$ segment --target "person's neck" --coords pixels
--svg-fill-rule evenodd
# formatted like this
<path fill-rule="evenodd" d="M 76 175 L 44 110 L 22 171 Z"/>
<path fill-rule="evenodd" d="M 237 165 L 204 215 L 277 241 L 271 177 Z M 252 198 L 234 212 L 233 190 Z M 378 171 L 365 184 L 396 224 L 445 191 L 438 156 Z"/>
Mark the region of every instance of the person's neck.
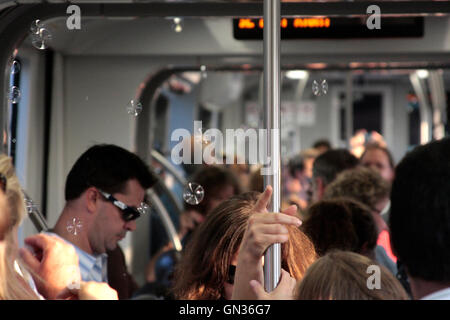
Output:
<path fill-rule="evenodd" d="M 85 219 L 82 218 L 83 214 L 76 208 L 66 205 L 63 210 L 53 230 L 50 230 L 57 234 L 61 237 L 70 242 L 82 250 L 92 255 L 95 254 L 94 253 L 89 243 L 87 227 Z M 74 218 L 78 219 L 81 223 L 82 227 L 79 228 L 76 235 L 72 233 L 67 230 L 67 224 L 71 222 Z"/>
<path fill-rule="evenodd" d="M 439 282 L 429 281 L 418 278 L 416 278 L 408 276 L 411 288 L 411 289 L 414 299 L 418 300 L 421 299 L 426 296 L 435 292 L 448 288 L 450 288 L 450 282 Z"/>

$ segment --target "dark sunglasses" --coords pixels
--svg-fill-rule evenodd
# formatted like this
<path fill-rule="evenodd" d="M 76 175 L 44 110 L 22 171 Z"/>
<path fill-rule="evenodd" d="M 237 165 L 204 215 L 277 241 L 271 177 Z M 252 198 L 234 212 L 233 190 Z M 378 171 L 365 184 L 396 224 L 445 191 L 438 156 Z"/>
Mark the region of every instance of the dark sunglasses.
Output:
<path fill-rule="evenodd" d="M 142 202 L 139 207 L 137 207 L 129 206 L 122 202 L 118 200 L 110 194 L 106 192 L 99 190 L 99 191 L 106 199 L 106 200 L 110 202 L 120 209 L 122 212 L 122 217 L 126 222 L 134 220 L 138 218 L 142 215 L 148 213 L 150 209 L 150 206 L 146 203 Z"/>
<path fill-rule="evenodd" d="M 0 189 L 4 192 L 6 192 L 7 184 L 7 180 L 6 176 L 1 173 L 0 174 Z"/>

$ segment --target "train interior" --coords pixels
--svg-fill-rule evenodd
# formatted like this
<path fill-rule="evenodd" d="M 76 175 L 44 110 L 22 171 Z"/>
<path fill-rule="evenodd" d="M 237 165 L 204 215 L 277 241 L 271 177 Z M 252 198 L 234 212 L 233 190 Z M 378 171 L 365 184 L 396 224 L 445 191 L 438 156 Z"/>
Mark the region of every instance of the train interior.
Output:
<path fill-rule="evenodd" d="M 179 190 L 184 189 L 180 166 L 171 162 L 171 151 L 178 142 L 171 135 L 177 128 L 194 132 L 194 121 L 201 121 L 203 130 L 214 128 L 221 130 L 263 128 L 263 50 L 262 29 L 257 30 L 262 14 L 262 1 L 70 1 L 79 7 L 79 29 L 73 12 L 67 13 L 67 1 L 20 1 L 0 1 L 0 22 L 0 67 L 4 69 L 0 96 L 3 108 L 2 122 L 5 129 L 3 148 L 12 156 L 22 185 L 50 226 L 54 225 L 64 205 L 64 183 L 70 168 L 81 153 L 95 143 L 112 143 L 135 152 L 158 170 L 166 189 L 160 193 L 170 192 L 179 209 L 184 204 Z M 389 34 L 372 37 L 367 26 L 367 1 L 282 1 L 282 15 L 286 24 L 305 23 L 301 31 L 311 36 L 294 35 L 281 40 L 281 156 L 283 162 L 320 139 L 328 139 L 334 147 L 349 147 L 351 137 L 362 130 L 382 134 L 397 163 L 411 147 L 448 135 L 450 84 L 450 3 L 446 1 L 378 1 L 381 12 L 381 28 L 390 28 Z M 150 220 L 149 216 L 140 218 L 137 230 L 121 241 L 128 267 L 139 284 L 145 284 L 145 268 L 150 258 Z M 20 242 L 27 236 L 38 232 L 34 223 L 28 218 L 19 231 Z M 333 37 L 333 22 L 353 21 L 339 37 Z M 49 33 L 37 41 L 30 29 L 37 22 Z M 254 39 L 241 39 L 236 33 L 245 30 L 246 23 L 257 33 Z M 326 26 L 327 20 L 332 22 L 322 36 L 314 37 L 313 29 Z M 166 167 L 154 159 L 157 154 L 161 155 Z M 362 26 L 366 33 L 357 35 Z M 403 33 L 405 26 L 412 34 Z"/>

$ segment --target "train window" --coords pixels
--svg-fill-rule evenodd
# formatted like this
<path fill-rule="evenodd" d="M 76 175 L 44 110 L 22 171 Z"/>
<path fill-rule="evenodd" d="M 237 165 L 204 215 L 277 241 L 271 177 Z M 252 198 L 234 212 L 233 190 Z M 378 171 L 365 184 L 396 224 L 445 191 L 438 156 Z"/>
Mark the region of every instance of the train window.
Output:
<path fill-rule="evenodd" d="M 364 129 L 368 131 L 375 131 L 383 134 L 382 129 L 381 123 L 382 119 L 381 115 L 382 113 L 382 94 L 378 93 L 366 93 L 360 94 L 356 93 L 353 99 L 353 113 L 354 111 L 353 120 L 353 126 L 354 130 Z"/>

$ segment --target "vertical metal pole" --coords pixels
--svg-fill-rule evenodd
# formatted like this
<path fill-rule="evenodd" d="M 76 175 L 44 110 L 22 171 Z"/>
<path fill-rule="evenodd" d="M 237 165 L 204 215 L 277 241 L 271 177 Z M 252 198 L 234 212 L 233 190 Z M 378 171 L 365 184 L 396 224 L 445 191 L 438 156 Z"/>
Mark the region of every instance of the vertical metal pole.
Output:
<path fill-rule="evenodd" d="M 2 131 L 1 134 L 1 152 L 11 157 L 11 137 L 10 133 L 11 129 L 11 104 L 8 98 L 10 87 L 10 75 L 11 77 L 10 68 L 10 63 L 6 63 L 4 64 L 0 63 L 0 68 L 5 67 L 3 76 L 4 84 L 3 88 L 0 88 L 3 91 L 0 95 L 0 101 L 1 111 L 0 118 Z"/>
<path fill-rule="evenodd" d="M 346 101 L 345 108 L 346 122 L 345 120 L 346 126 L 346 132 L 347 144 L 350 148 L 350 140 L 352 137 L 354 133 L 353 122 L 353 77 L 351 72 L 350 70 L 347 74 L 346 79 Z"/>
<path fill-rule="evenodd" d="M 442 73 L 440 70 L 430 70 L 429 73 L 428 82 L 431 94 L 431 105 L 433 112 L 433 139 L 439 140 L 445 137 L 445 128 L 446 110 L 447 106 L 446 105 L 445 88 Z"/>
<path fill-rule="evenodd" d="M 410 80 L 419 101 L 420 121 L 421 121 L 420 132 L 420 144 L 425 144 L 432 140 L 432 119 L 431 108 L 428 101 L 425 84 L 421 80 L 416 72 L 415 72 L 410 75 Z"/>
<path fill-rule="evenodd" d="M 279 212 L 281 205 L 280 172 L 280 158 L 281 154 L 280 145 L 280 0 L 264 0 L 264 96 L 265 124 L 267 131 L 267 153 L 271 158 L 272 174 L 265 175 L 265 186 L 270 185 L 273 187 L 273 192 L 272 201 L 268 209 L 271 212 Z M 278 284 L 281 272 L 281 243 L 276 243 L 268 248 L 265 255 L 264 266 L 264 276 L 265 288 L 267 292 L 271 292 Z"/>

